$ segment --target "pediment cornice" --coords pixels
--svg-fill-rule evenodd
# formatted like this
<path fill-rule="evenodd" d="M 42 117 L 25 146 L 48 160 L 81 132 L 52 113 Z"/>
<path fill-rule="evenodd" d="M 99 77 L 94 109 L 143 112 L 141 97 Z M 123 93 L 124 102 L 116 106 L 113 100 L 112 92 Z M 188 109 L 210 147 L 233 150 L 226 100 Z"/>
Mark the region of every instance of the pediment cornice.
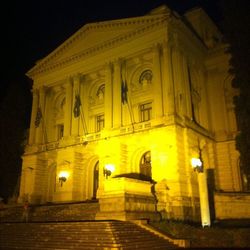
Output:
<path fill-rule="evenodd" d="M 35 66 L 27 72 L 27 76 L 32 78 L 37 75 L 59 68 L 78 61 L 86 57 L 91 56 L 102 51 L 119 44 L 125 42 L 129 40 L 133 37 L 135 37 L 155 28 L 155 27 L 164 24 L 168 19 L 169 14 L 163 14 L 159 15 L 145 16 L 141 17 L 121 19 L 117 20 L 108 21 L 86 24 L 78 31 L 67 40 L 60 46 L 43 59 L 39 60 Z M 100 30 L 108 30 L 120 29 L 124 27 L 130 27 L 133 25 L 137 25 L 136 28 L 114 38 L 84 50 L 79 53 L 75 54 L 60 61 L 61 60 L 56 61 L 65 51 L 69 50 L 76 41 L 85 37 L 91 33 Z"/>

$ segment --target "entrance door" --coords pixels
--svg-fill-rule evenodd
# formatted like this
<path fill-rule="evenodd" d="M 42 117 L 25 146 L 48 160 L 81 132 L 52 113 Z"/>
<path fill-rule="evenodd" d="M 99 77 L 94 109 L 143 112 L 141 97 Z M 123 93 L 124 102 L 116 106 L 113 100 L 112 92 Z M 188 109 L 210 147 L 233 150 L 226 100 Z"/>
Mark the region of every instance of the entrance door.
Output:
<path fill-rule="evenodd" d="M 99 160 L 95 165 L 93 173 L 93 199 L 96 199 L 97 192 L 99 183 Z"/>
<path fill-rule="evenodd" d="M 146 153 L 145 152 L 141 158 L 140 165 L 140 173 L 146 176 L 151 177 L 152 177 L 151 164 L 151 153 L 152 152 L 148 151 Z"/>

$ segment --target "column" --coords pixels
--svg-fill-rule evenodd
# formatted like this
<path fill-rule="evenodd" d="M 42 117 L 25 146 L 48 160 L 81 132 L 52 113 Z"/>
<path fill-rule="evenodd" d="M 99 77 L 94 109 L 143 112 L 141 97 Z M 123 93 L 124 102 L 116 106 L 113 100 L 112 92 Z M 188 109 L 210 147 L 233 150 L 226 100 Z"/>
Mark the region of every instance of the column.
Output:
<path fill-rule="evenodd" d="M 177 113 L 182 115 L 184 112 L 183 107 L 184 109 L 185 99 L 183 85 L 183 64 L 180 50 L 179 46 L 173 48 L 172 56 L 173 70 L 173 77 L 174 81 L 175 95 L 176 109 Z"/>
<path fill-rule="evenodd" d="M 36 130 L 35 125 L 35 121 L 38 108 L 38 100 L 39 102 L 38 95 L 38 91 L 37 89 L 33 89 L 32 92 L 33 98 L 32 105 L 32 109 L 30 125 L 29 138 L 29 145 L 31 145 L 35 143 L 35 136 Z"/>
<path fill-rule="evenodd" d="M 65 106 L 64 123 L 64 137 L 69 137 L 71 134 L 71 130 L 72 112 L 72 88 L 73 90 L 71 78 L 68 78 L 65 86 L 66 90 L 66 101 Z"/>
<path fill-rule="evenodd" d="M 71 114 L 72 112 L 72 129 L 71 134 L 74 136 L 78 136 L 79 134 L 79 126 L 81 114 L 81 105 L 80 108 L 80 112 L 79 116 L 75 116 L 74 113 L 74 109 L 76 100 L 76 96 L 79 95 L 80 95 L 80 75 L 78 74 L 73 77 L 73 95 L 72 109 Z"/>
<path fill-rule="evenodd" d="M 113 103 L 112 96 L 112 65 L 111 63 L 107 63 L 105 66 L 105 103 L 105 127 L 106 129 L 110 129 L 112 126 L 112 112 L 113 114 L 112 105 L 112 101 Z"/>
<path fill-rule="evenodd" d="M 164 114 L 167 115 L 171 115 L 175 114 L 175 95 L 173 78 L 172 69 L 173 71 L 172 66 L 171 51 L 170 44 L 165 41 L 163 44 L 163 48 L 162 65 L 162 78 L 163 98 L 163 102 Z"/>
<path fill-rule="evenodd" d="M 114 69 L 113 88 L 113 127 L 115 128 L 119 128 L 121 125 L 121 60 L 119 59 L 114 62 Z"/>
<path fill-rule="evenodd" d="M 157 43 L 153 49 L 153 77 L 154 95 L 154 105 L 153 110 L 156 119 L 162 117 L 163 113 L 162 93 L 161 74 L 160 55 L 160 47 Z"/>
<path fill-rule="evenodd" d="M 42 116 L 41 119 L 40 124 L 36 129 L 36 139 L 35 139 L 37 144 L 40 144 L 44 142 L 45 140 L 45 128 L 46 130 L 45 121 L 46 120 L 45 113 L 45 87 L 43 86 L 39 88 L 39 102 L 38 107 L 40 107 Z"/>
<path fill-rule="evenodd" d="M 208 194 L 207 184 L 206 171 L 198 173 L 199 194 L 200 198 L 200 203 L 201 217 L 202 225 L 203 227 L 212 225 L 211 224 L 210 217 L 209 203 Z"/>
<path fill-rule="evenodd" d="M 182 54 L 182 62 L 183 80 L 183 88 L 185 99 L 184 108 L 185 106 L 185 115 L 187 115 L 190 119 L 193 118 L 192 115 L 192 109 L 191 104 L 192 106 L 191 99 L 191 76 L 189 76 L 188 67 L 188 63 L 186 58 Z"/>

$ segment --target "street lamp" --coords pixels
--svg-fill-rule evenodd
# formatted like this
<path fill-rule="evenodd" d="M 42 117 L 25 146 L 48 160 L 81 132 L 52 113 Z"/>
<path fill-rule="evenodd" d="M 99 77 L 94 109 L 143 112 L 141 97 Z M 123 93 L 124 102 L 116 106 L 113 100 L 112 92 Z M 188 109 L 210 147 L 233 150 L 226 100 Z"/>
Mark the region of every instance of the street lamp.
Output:
<path fill-rule="evenodd" d="M 201 159 L 199 158 L 192 158 L 191 161 L 191 165 L 195 172 L 196 171 L 199 173 L 203 172 L 203 163 Z"/>
<path fill-rule="evenodd" d="M 208 194 L 207 182 L 206 173 L 205 173 L 202 159 L 201 154 L 201 150 L 199 147 L 199 158 L 192 158 L 191 161 L 191 165 L 195 172 L 196 171 L 198 175 L 198 181 L 199 191 L 200 201 L 201 219 L 202 225 L 203 227 L 212 225 L 211 224 L 210 215 L 209 203 Z"/>

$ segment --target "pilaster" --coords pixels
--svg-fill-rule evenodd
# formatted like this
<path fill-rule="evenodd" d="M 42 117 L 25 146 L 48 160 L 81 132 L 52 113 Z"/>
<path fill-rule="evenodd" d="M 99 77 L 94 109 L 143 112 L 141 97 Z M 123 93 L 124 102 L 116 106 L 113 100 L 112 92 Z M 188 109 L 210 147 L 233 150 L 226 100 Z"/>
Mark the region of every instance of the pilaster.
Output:
<path fill-rule="evenodd" d="M 163 44 L 162 49 L 162 75 L 163 103 L 164 114 L 167 115 L 171 115 L 175 114 L 175 92 L 174 88 L 172 63 L 171 52 L 171 48 L 169 43 L 165 41 Z"/>
<path fill-rule="evenodd" d="M 163 113 L 162 92 L 162 86 L 161 81 L 162 83 L 161 77 L 161 73 L 160 54 L 160 48 L 159 44 L 156 44 L 153 49 L 153 75 L 154 93 L 154 111 L 155 117 L 156 119 L 162 117 Z"/>
<path fill-rule="evenodd" d="M 112 106 L 113 101 L 112 98 L 112 90 L 113 86 L 112 79 L 112 65 L 111 63 L 107 63 L 105 66 L 105 127 L 106 129 L 110 129 L 112 126 L 112 115 L 113 111 Z M 120 91 L 119 92 L 120 94 Z"/>
<path fill-rule="evenodd" d="M 39 88 L 39 99 L 37 111 L 39 107 L 40 108 L 41 114 L 41 118 L 39 126 L 36 129 L 36 139 L 35 137 L 36 144 L 40 144 L 44 142 L 45 138 L 45 104 L 45 87 L 43 86 Z"/>
<path fill-rule="evenodd" d="M 79 116 L 75 116 L 74 113 L 74 107 L 75 109 L 77 95 L 81 94 L 80 93 L 80 75 L 78 74 L 73 77 L 73 97 L 72 110 L 71 115 L 72 113 L 72 128 L 71 132 L 72 136 L 78 136 L 79 134 L 79 128 L 81 112 L 80 112 Z M 81 106 L 80 109 L 81 111 Z"/>
<path fill-rule="evenodd" d="M 29 145 L 31 145 L 35 143 L 35 136 L 36 130 L 35 125 L 35 121 L 38 108 L 38 100 L 39 102 L 38 95 L 38 91 L 37 89 L 33 89 L 32 92 L 33 98 L 32 105 L 32 109 L 30 125 L 29 140 Z"/>
<path fill-rule="evenodd" d="M 72 113 L 72 95 L 73 89 L 72 82 L 70 78 L 68 78 L 67 81 L 65 88 L 66 88 L 66 101 L 65 106 L 64 123 L 64 137 L 69 137 L 71 133 L 71 129 Z"/>
<path fill-rule="evenodd" d="M 119 59 L 114 62 L 114 74 L 113 93 L 113 127 L 115 128 L 119 128 L 121 125 L 121 60 Z"/>

